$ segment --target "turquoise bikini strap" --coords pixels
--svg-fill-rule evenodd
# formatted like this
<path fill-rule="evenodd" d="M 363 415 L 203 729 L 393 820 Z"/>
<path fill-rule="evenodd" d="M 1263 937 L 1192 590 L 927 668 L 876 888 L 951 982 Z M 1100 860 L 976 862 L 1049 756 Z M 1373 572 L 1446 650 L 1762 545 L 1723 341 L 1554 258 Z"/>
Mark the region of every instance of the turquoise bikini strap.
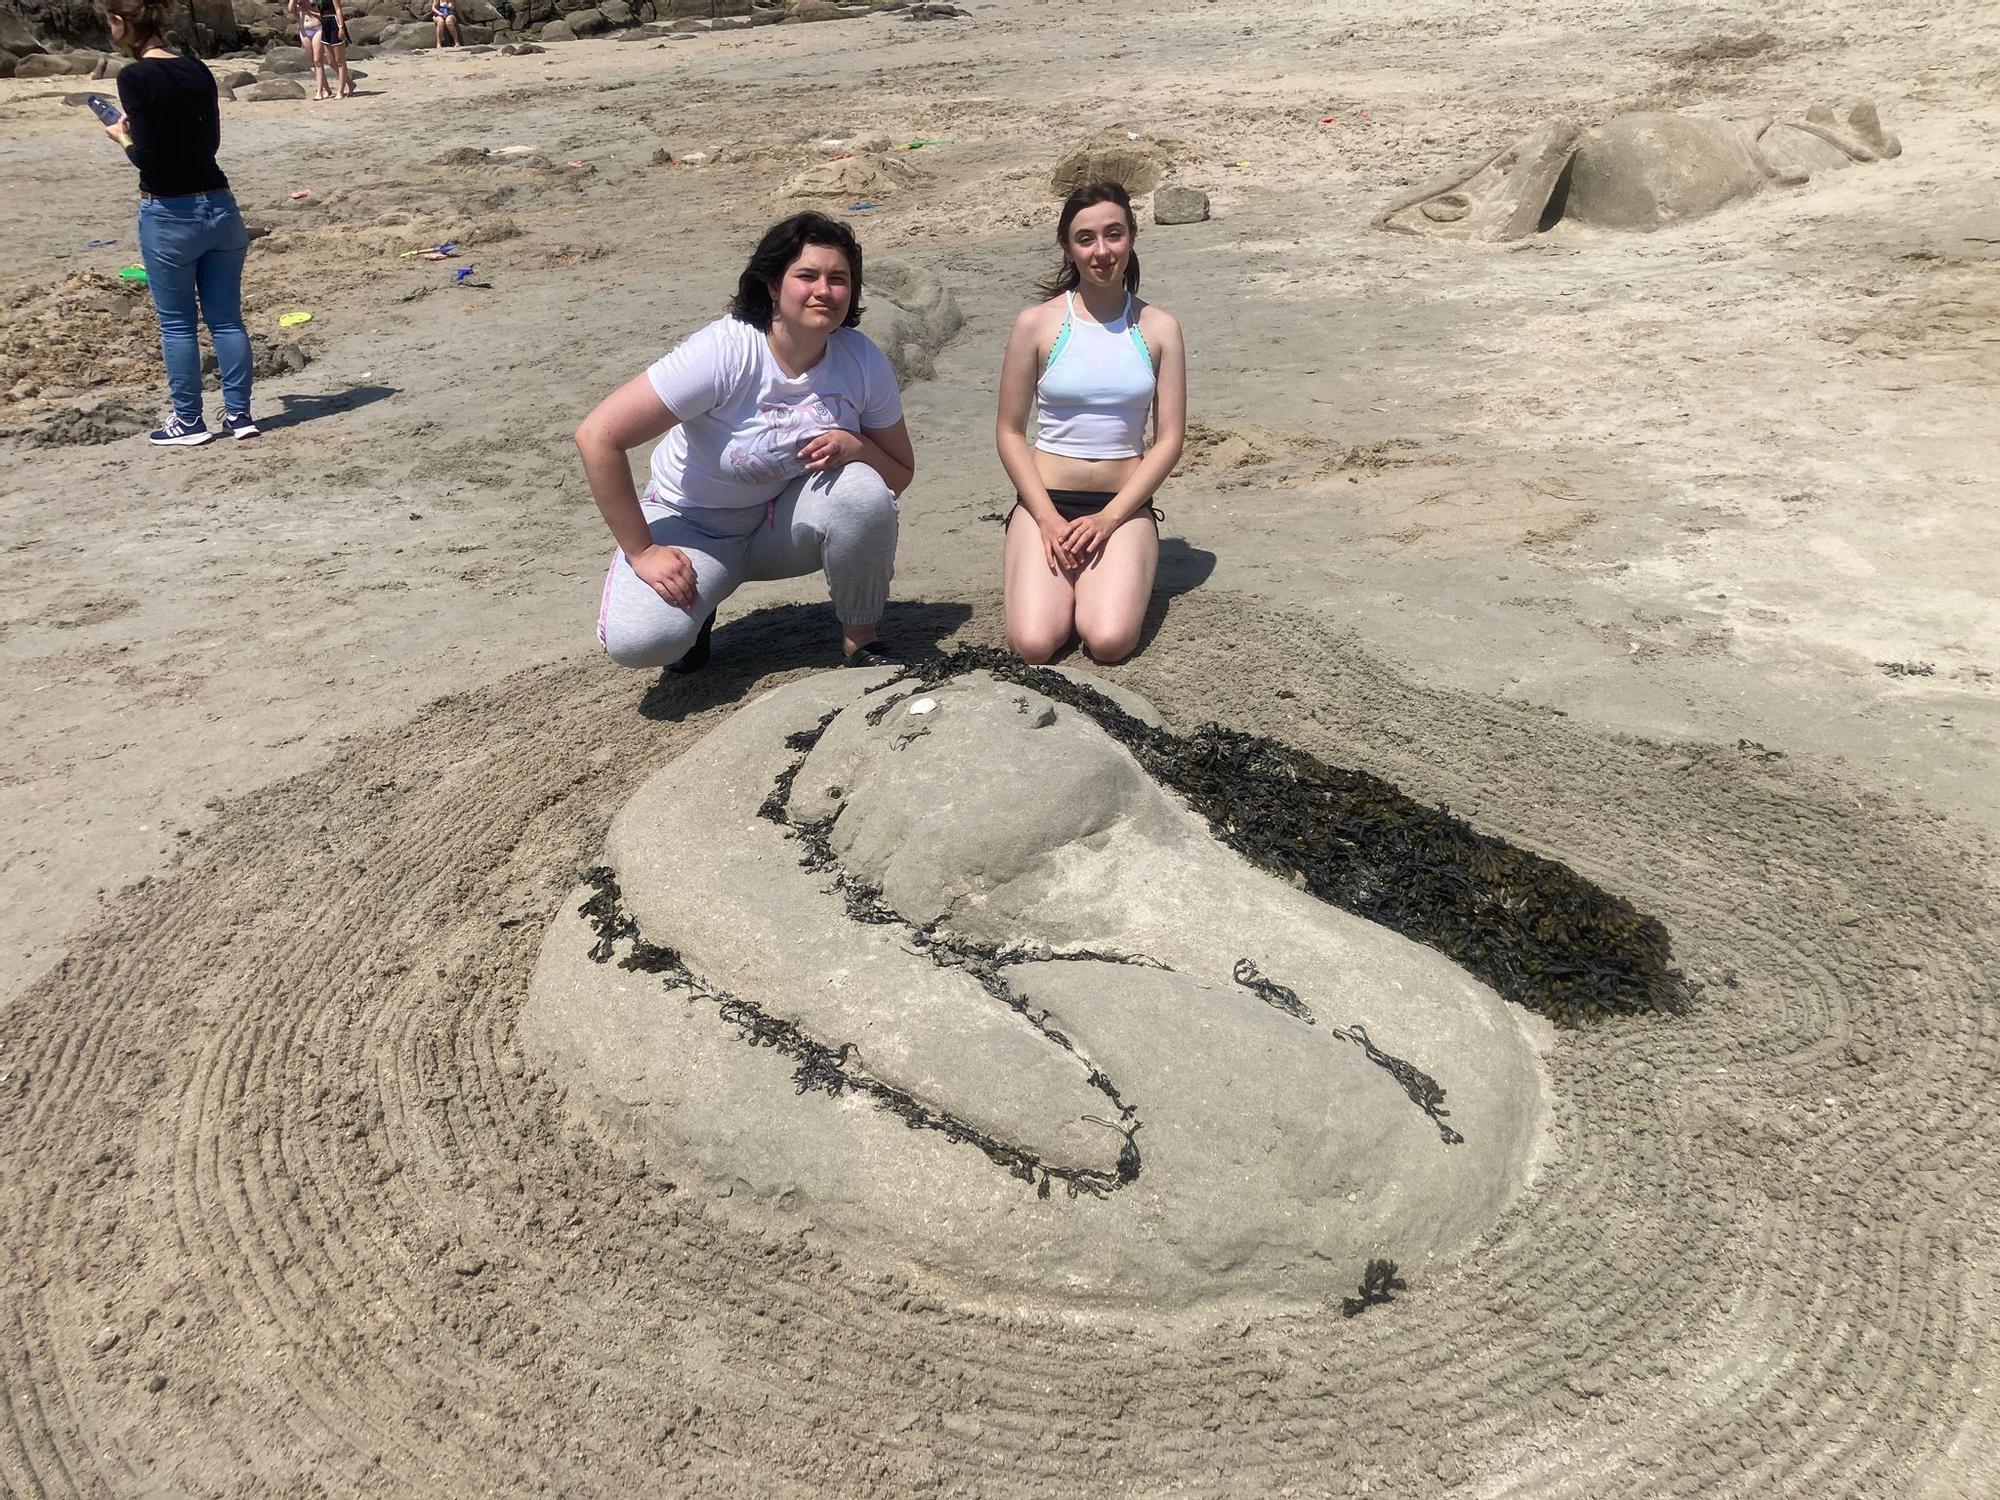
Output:
<path fill-rule="evenodd" d="M 1051 369 L 1070 339 L 1072 331 L 1073 303 L 1073 294 L 1066 294 L 1066 309 L 1064 319 L 1056 339 L 1052 345 L 1044 369 L 1044 373 Z"/>
<path fill-rule="evenodd" d="M 1139 326 L 1139 321 L 1133 310 L 1133 297 L 1128 290 L 1125 308 L 1125 314 L 1128 325 L 1128 333 L 1139 351 L 1145 359 L 1149 369 L 1153 364 L 1153 354 L 1146 342 Z"/>

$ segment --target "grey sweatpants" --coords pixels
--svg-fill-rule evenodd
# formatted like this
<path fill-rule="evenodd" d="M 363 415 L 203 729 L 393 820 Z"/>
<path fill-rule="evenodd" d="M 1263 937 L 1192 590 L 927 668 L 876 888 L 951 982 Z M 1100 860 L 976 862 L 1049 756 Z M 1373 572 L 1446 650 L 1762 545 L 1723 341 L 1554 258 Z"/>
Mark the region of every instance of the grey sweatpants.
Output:
<path fill-rule="evenodd" d="M 635 574 L 622 551 L 614 552 L 602 595 L 597 636 L 613 660 L 628 667 L 657 668 L 679 660 L 693 644 L 702 624 L 742 582 L 793 578 L 824 570 L 838 620 L 843 624 L 873 624 L 882 617 L 892 576 L 899 512 L 894 494 L 871 466 L 854 462 L 829 473 L 809 474 L 791 482 L 769 506 L 734 508 L 674 507 L 657 499 L 650 486 L 640 500 L 655 544 L 680 548 L 696 570 L 698 599 L 692 612 L 669 604 Z"/>

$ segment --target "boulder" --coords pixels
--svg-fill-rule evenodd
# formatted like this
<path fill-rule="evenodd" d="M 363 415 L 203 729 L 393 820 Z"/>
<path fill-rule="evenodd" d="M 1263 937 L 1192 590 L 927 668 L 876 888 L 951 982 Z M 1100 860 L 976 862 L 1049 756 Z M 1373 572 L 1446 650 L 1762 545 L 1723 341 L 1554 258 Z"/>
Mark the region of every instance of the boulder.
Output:
<path fill-rule="evenodd" d="M 1201 222 L 1210 218 L 1210 200 L 1205 192 L 1184 185 L 1164 184 L 1156 190 L 1153 200 L 1153 216 L 1155 224 L 1170 225 Z"/>
<path fill-rule="evenodd" d="M 39 53 L 20 58 L 15 67 L 15 77 L 25 79 L 74 76 L 88 76 L 95 66 L 95 57 L 79 65 L 74 54 L 56 53 Z"/>
<path fill-rule="evenodd" d="M 572 42 L 578 40 L 578 33 L 565 21 L 559 20 L 550 22 L 543 26 L 537 34 L 537 39 L 542 42 L 551 44 Z"/>
<path fill-rule="evenodd" d="M 37 37 L 33 28 L 24 17 L 4 8 L 0 8 L 0 49 L 11 54 L 17 59 L 44 53 L 47 49 Z"/>
<path fill-rule="evenodd" d="M 312 64 L 306 59 L 303 49 L 298 47 L 285 47 L 267 54 L 260 67 L 261 76 L 267 78 L 305 74 L 312 72 Z"/>
<path fill-rule="evenodd" d="M 239 92 L 237 97 L 244 100 L 263 102 L 275 101 L 304 100 L 308 98 L 307 89 L 301 84 L 282 77 L 261 81 Z"/>
<path fill-rule="evenodd" d="M 611 23 L 600 10 L 591 6 L 567 13 L 563 21 L 575 37 L 582 38 L 603 34 L 611 29 Z"/>
<path fill-rule="evenodd" d="M 379 45 L 395 23 L 385 16 L 371 15 L 350 20 L 348 28 L 351 42 L 371 46 Z"/>
<path fill-rule="evenodd" d="M 632 25 L 634 20 L 633 8 L 624 0 L 599 0 L 596 8 L 609 24 L 620 28 Z"/>
<path fill-rule="evenodd" d="M 427 22 L 422 24 L 410 23 L 396 25 L 386 32 L 376 45 L 382 52 L 397 53 L 428 49 L 435 45 L 435 33 L 433 25 Z"/>
<path fill-rule="evenodd" d="M 91 74 L 92 78 L 98 80 L 115 79 L 131 59 L 121 55 L 107 55 L 99 59 Z"/>
<path fill-rule="evenodd" d="M 9 78 L 15 76 L 15 72 L 19 59 L 12 53 L 0 51 L 0 78 Z"/>
<path fill-rule="evenodd" d="M 217 76 L 219 87 L 230 89 L 245 88 L 259 81 L 258 75 L 243 69 L 232 69 Z"/>

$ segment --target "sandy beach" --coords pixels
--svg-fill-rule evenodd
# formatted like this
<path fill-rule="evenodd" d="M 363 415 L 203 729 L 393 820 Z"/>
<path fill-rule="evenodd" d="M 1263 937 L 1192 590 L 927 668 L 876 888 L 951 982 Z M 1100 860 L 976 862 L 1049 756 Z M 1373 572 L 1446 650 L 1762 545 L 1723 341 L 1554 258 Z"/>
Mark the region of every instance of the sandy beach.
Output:
<path fill-rule="evenodd" d="M 499 54 L 370 57 L 357 100 L 224 105 L 222 162 L 260 237 L 245 272 L 264 438 L 179 452 L 144 443 L 165 398 L 151 308 L 115 279 L 137 257 L 131 172 L 58 79 L 0 80 L 0 413 L 5 772 L 0 800 L 0 1495 L 1861 1495 L 1970 1498 L 2000 1491 L 1994 1175 L 2000 592 L 2000 22 L 1972 3 L 1893 13 L 1856 4 L 1431 6 L 996 0 L 955 21 L 896 17 Z M 1205 1323 L 979 1308 L 811 1235 L 752 1233 L 698 1180 L 665 1181 L 580 1129 L 515 1032 L 540 937 L 632 789 L 765 688 L 836 664 L 838 642 L 819 580 L 747 588 L 722 609 L 711 669 L 687 680 L 617 670 L 590 637 L 609 545 L 569 439 L 594 401 L 720 311 L 761 227 L 805 205 L 850 217 L 870 254 L 948 287 L 965 321 L 903 393 L 918 456 L 885 636 L 908 652 L 1001 641 L 993 387 L 1007 327 L 1054 258 L 1049 170 L 1067 145 L 1109 129 L 1155 144 L 1214 217 L 1140 229 L 1145 290 L 1187 329 L 1189 452 L 1165 490 L 1161 589 L 1142 651 L 1104 676 L 1147 695 L 1180 730 L 1214 720 L 1372 771 L 1657 913 L 1703 998 L 1690 1016 L 1565 1030 L 1546 1060 L 1555 1118 L 1540 1175 L 1474 1253 L 1405 1270 L 1410 1292 L 1361 1318 L 1286 1305 Z M 1439 244 L 1369 227 L 1394 196 L 1561 113 L 1789 113 L 1870 97 L 1905 151 L 1651 236 L 1563 226 L 1513 246 Z M 830 172 L 823 139 L 925 143 Z"/>

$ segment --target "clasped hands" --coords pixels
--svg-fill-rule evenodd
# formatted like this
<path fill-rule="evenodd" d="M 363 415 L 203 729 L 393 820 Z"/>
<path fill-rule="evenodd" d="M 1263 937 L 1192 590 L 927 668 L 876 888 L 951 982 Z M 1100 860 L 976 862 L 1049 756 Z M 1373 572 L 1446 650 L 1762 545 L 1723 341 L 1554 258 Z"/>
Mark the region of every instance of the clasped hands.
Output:
<path fill-rule="evenodd" d="M 1112 519 L 1102 510 L 1068 520 L 1058 515 L 1050 521 L 1038 522 L 1046 559 L 1052 571 L 1061 572 L 1078 570 L 1090 564 L 1101 552 L 1111 536 L 1122 522 Z"/>

